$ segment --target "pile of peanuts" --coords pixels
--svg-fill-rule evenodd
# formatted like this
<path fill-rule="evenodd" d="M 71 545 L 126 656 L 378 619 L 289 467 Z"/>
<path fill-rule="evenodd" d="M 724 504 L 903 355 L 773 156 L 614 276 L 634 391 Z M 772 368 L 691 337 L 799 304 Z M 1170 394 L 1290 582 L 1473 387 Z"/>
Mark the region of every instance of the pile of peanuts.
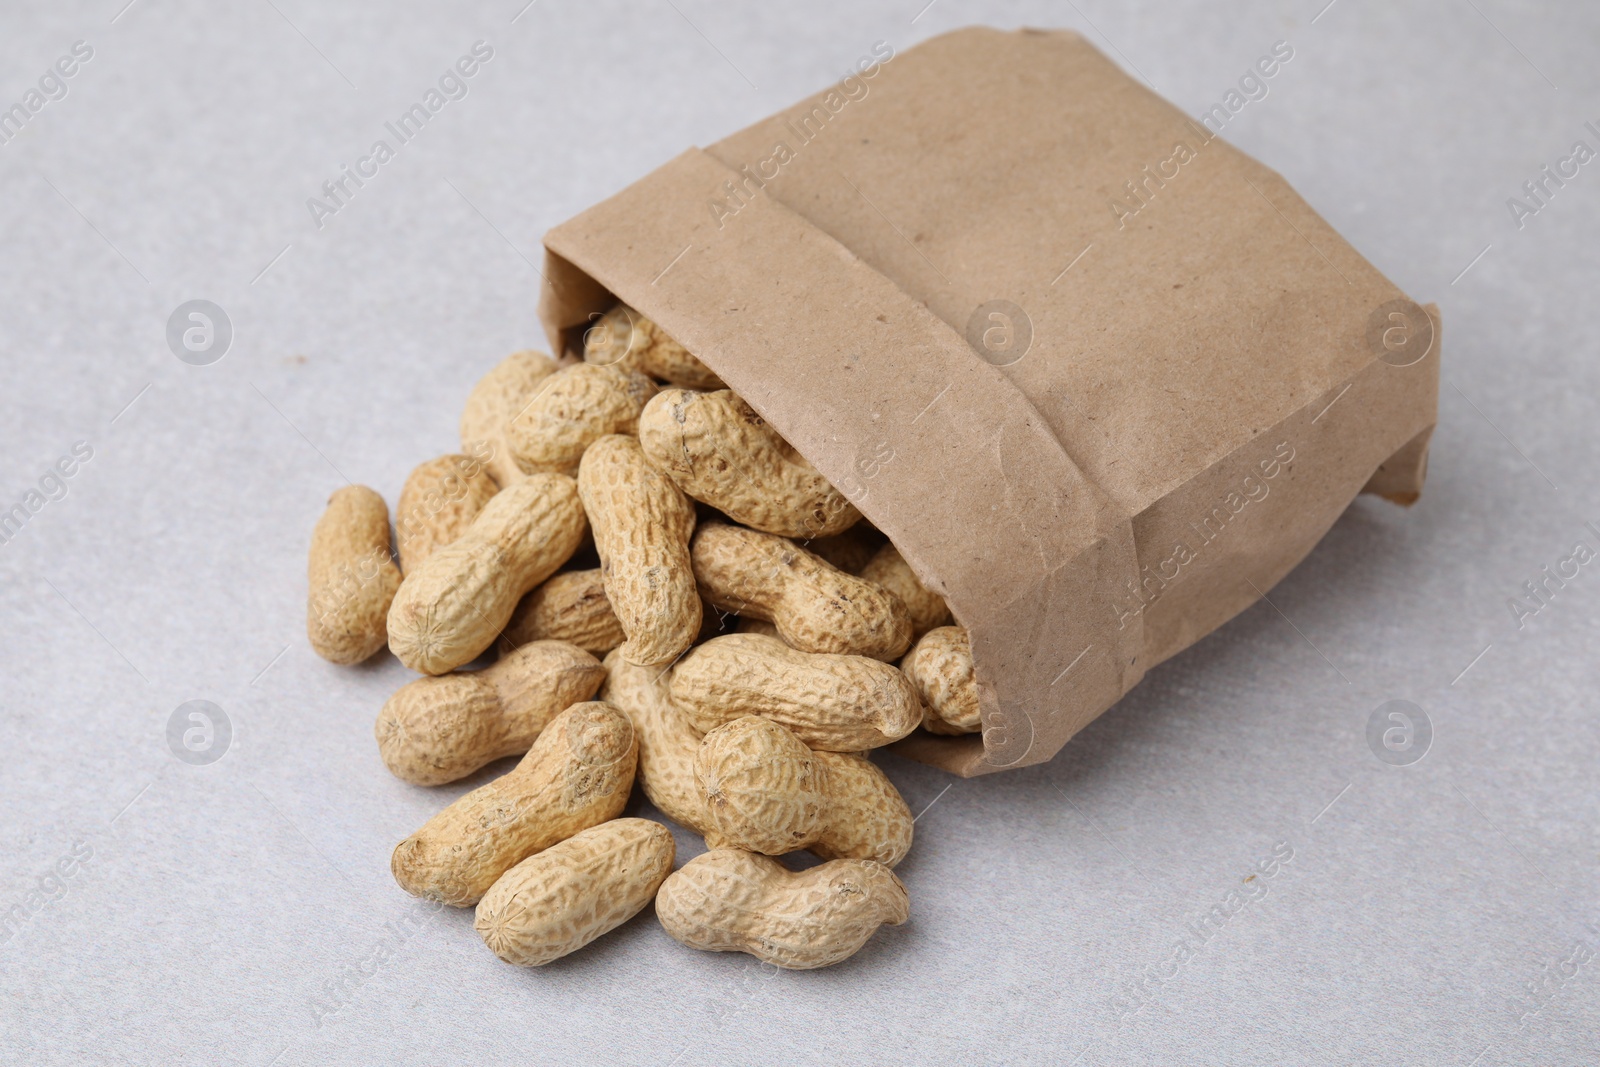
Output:
<path fill-rule="evenodd" d="M 462 452 L 424 462 L 408 477 L 398 502 L 393 553 L 385 500 L 362 485 L 335 491 L 311 538 L 307 632 L 314 650 L 333 663 L 356 664 L 385 647 L 421 676 L 384 704 L 374 728 L 383 763 L 401 780 L 428 787 L 455 781 L 502 757 L 524 754 L 512 771 L 460 797 L 394 848 L 391 871 L 407 893 L 456 907 L 476 906 L 475 928 L 492 951 L 513 965 L 540 966 L 574 951 L 632 918 L 653 900 L 661 926 L 682 944 L 709 951 L 743 951 L 785 969 L 821 968 L 852 956 L 882 924 L 907 920 L 908 892 L 891 869 L 909 852 L 914 826 L 907 804 L 867 753 L 921 727 L 948 735 L 981 729 L 968 637 L 882 534 L 706 366 L 633 309 L 618 305 L 585 333 L 583 361 L 519 351 L 490 371 L 473 390 L 461 418 Z M 635 780 L 661 814 L 705 838 L 708 851 L 674 871 L 674 835 L 660 822 L 620 816 Z M 804 848 L 826 862 L 796 872 L 772 858 Z"/>

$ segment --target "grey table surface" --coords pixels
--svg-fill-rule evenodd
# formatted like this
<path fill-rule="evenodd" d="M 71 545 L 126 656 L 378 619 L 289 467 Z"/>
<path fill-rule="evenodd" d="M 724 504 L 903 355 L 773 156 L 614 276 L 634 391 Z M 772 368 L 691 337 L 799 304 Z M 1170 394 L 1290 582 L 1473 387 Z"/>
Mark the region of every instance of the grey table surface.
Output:
<path fill-rule="evenodd" d="M 42 92 L 22 134 L 0 146 L 0 502 L 42 505 L 0 549 L 0 909 L 0 1058 L 9 1063 L 567 1063 L 1592 1064 L 1600 1060 L 1600 806 L 1593 661 L 1600 576 L 1584 564 L 1535 611 L 1509 605 L 1583 543 L 1600 548 L 1596 452 L 1600 164 L 1583 167 L 1530 214 L 1507 203 L 1581 141 L 1600 149 L 1599 8 L 1528 0 L 984 3 L 956 0 L 790 4 L 495 2 L 320 5 L 303 0 L 77 0 L 0 9 L 0 107 Z M 878 40 L 898 48 L 971 22 L 1074 27 L 1193 115 L 1215 103 L 1279 40 L 1295 55 L 1226 129 L 1229 139 L 1275 168 L 1398 285 L 1445 314 L 1444 383 L 1427 494 L 1409 511 L 1363 497 L 1270 597 L 1153 675 L 1044 767 L 964 781 L 887 756 L 882 763 L 919 815 L 916 849 L 902 866 L 914 917 L 833 970 L 776 974 L 743 955 L 696 954 L 672 942 L 648 913 L 566 961 L 531 973 L 501 964 L 473 934 L 470 912 L 435 913 L 400 892 L 387 870 L 392 845 L 470 783 L 427 792 L 389 777 L 371 741 L 376 709 L 410 674 L 387 655 L 355 670 L 324 664 L 304 639 L 304 547 L 329 491 L 349 478 L 394 498 L 412 465 L 456 446 L 457 411 L 475 379 L 508 351 L 543 344 L 534 304 L 541 233 L 693 144 L 706 144 L 836 79 Z M 479 40 L 494 53 L 436 119 L 319 229 L 306 201 Z M 235 333 L 225 357 L 205 367 L 179 362 L 165 340 L 173 309 L 200 297 L 223 307 Z M 1367 741 L 1370 714 L 1390 699 L 1414 702 L 1433 733 L 1426 756 L 1404 767 L 1381 762 Z M 221 707 L 232 734 L 209 765 L 176 759 L 168 722 L 191 699 Z M 1220 902 L 1230 918 L 1201 938 L 1189 931 Z M 82 41 L 71 79 L 48 77 Z"/>

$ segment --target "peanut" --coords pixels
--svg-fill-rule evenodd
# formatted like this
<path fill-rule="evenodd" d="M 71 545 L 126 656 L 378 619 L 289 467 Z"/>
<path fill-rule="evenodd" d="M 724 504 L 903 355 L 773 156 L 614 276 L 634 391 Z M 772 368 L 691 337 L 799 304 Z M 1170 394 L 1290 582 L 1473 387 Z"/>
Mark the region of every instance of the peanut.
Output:
<path fill-rule="evenodd" d="M 492 498 L 462 536 L 435 552 L 405 579 L 390 605 L 387 624 L 391 650 L 410 668 L 429 674 L 441 674 L 467 663 L 488 648 L 504 628 L 521 596 L 555 572 L 579 546 L 587 526 L 574 479 L 553 473 L 524 477 Z"/>
<path fill-rule="evenodd" d="M 757 530 L 789 537 L 811 538 L 838 534 L 860 520 L 860 512 L 797 454 L 787 455 L 781 438 L 742 400 L 729 390 L 701 393 L 683 389 L 669 389 L 657 394 L 646 406 L 637 426 L 641 443 L 651 463 L 668 474 L 687 495 L 718 509 L 734 520 Z"/>
<path fill-rule="evenodd" d="M 384 763 L 400 779 L 419 785 L 437 785 L 458 779 L 497 759 L 527 752 L 550 720 L 571 705 L 591 699 L 606 676 L 599 661 L 577 646 L 547 639 L 526 644 L 483 670 L 417 679 L 401 688 L 385 703 L 374 728 Z"/>
<path fill-rule="evenodd" d="M 811 750 L 784 726 L 761 717 L 745 716 L 707 733 L 695 758 L 695 774 L 714 831 L 706 834 L 708 848 L 736 847 L 773 856 L 804 848 L 825 859 L 844 858 L 871 859 L 892 867 L 905 857 L 912 842 L 913 820 L 907 804 L 880 769 L 860 756 Z"/>
<path fill-rule="evenodd" d="M 647 798 L 664 815 L 680 825 L 703 835 L 710 829 L 702 794 L 695 780 L 694 761 L 703 736 L 671 702 L 663 669 L 632 664 L 614 649 L 603 662 L 607 675 L 600 698 L 623 710 L 632 721 L 638 741 L 637 778 Z"/>
<path fill-rule="evenodd" d="M 888 867 L 870 860 L 836 859 L 802 872 L 791 872 L 769 856 L 721 848 L 698 856 L 666 879 L 656 897 L 656 914 L 668 934 L 687 946 L 709 951 L 741 951 L 786 969 L 813 969 L 841 962 L 861 948 L 881 924 L 901 925 L 909 916 L 909 900 L 904 885 Z"/>
<path fill-rule="evenodd" d="M 700 361 L 667 335 L 659 326 L 630 307 L 618 305 L 599 319 L 584 335 L 584 360 L 590 364 L 615 365 L 668 381 L 675 385 L 698 389 L 721 389 L 722 381 Z"/>
<path fill-rule="evenodd" d="M 402 489 L 396 512 L 396 537 L 402 573 L 408 573 L 419 565 L 436 549 L 452 542 L 465 530 L 499 488 L 481 462 L 466 455 L 448 454 L 423 463 L 413 470 Z"/>
<path fill-rule="evenodd" d="M 573 473 L 587 448 L 596 440 L 610 434 L 635 434 L 641 410 L 655 392 L 655 385 L 642 374 L 619 367 L 577 364 L 565 367 L 542 382 L 536 395 L 510 420 L 506 436 L 517 465 L 524 473 L 545 472 Z"/>
<path fill-rule="evenodd" d="M 943 597 L 930 591 L 922 584 L 906 561 L 891 543 L 878 550 L 859 573 L 860 577 L 893 593 L 908 609 L 916 638 L 951 621 L 951 612 Z"/>
<path fill-rule="evenodd" d="M 493 368 L 476 384 L 464 406 L 460 422 L 462 451 L 483 460 L 495 481 L 503 488 L 520 479 L 523 474 L 512 455 L 506 437 L 506 429 L 512 418 L 524 408 L 536 393 L 542 381 L 558 369 L 558 365 L 550 356 L 531 350 L 514 353 Z"/>
<path fill-rule="evenodd" d="M 931 732 L 939 734 L 960 734 L 981 732 L 982 728 L 977 687 L 967 631 L 959 626 L 943 626 L 928 631 L 902 662 L 902 670 L 915 688 L 925 708 L 922 726 Z"/>
<path fill-rule="evenodd" d="M 755 634 L 731 634 L 713 639 L 695 648 L 674 668 L 669 686 L 673 703 L 702 733 L 747 714 L 759 715 L 786 725 L 811 748 L 852 753 L 887 744 L 911 732 L 920 723 L 923 711 L 910 681 L 894 666 L 867 657 L 800 652 L 778 639 Z"/>
<path fill-rule="evenodd" d="M 880 586 L 838 570 L 785 538 L 720 523 L 707 523 L 696 532 L 690 549 L 694 576 L 702 595 L 718 609 L 773 622 L 779 637 L 792 647 L 807 652 L 861 655 L 887 660 L 901 657 L 912 641 L 912 621 L 904 603 Z"/>
<path fill-rule="evenodd" d="M 523 860 L 583 830 L 616 817 L 626 803 L 635 770 L 637 743 L 628 717 L 607 703 L 591 702 L 574 705 L 554 718 L 514 770 L 456 800 L 396 847 L 390 864 L 398 885 L 414 895 L 458 907 L 474 905 L 505 872 Z"/>
<path fill-rule="evenodd" d="M 597 440 L 584 455 L 578 478 L 578 488 L 591 523 L 602 568 L 606 595 L 628 638 L 620 647 L 623 656 L 636 664 L 647 665 L 673 661 L 694 642 L 704 618 L 687 547 L 696 522 L 694 505 L 663 475 L 648 464 L 636 439 L 623 435 L 610 435 Z"/>
<path fill-rule="evenodd" d="M 603 655 L 623 642 L 626 637 L 605 594 L 601 569 L 595 568 L 557 573 L 523 597 L 514 611 L 500 639 L 500 648 L 504 654 L 533 640 L 554 639 L 569 642 L 597 656 Z"/>
<path fill-rule="evenodd" d="M 674 865 L 675 845 L 671 832 L 659 823 L 628 817 L 593 826 L 520 862 L 500 877 L 477 904 L 474 927 L 491 950 L 508 963 L 523 966 L 541 966 L 581 948 L 630 919 L 649 904 Z"/>
<path fill-rule="evenodd" d="M 366 486 L 347 486 L 331 494 L 326 510 L 314 527 L 308 561 L 307 635 L 312 648 L 325 659 L 338 664 L 355 664 L 369 657 L 386 643 L 386 616 L 402 578 L 390 555 L 388 510 L 382 496 Z"/>

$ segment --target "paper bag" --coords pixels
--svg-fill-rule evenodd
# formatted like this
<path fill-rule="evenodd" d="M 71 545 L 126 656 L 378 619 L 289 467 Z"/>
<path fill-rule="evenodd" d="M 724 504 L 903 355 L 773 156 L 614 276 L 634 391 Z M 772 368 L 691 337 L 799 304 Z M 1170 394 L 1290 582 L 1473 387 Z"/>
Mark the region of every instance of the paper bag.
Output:
<path fill-rule="evenodd" d="M 1301 560 L 1363 487 L 1406 504 L 1419 493 L 1436 410 L 1440 324 L 1366 262 L 1278 176 L 1162 101 L 1073 32 L 969 29 L 943 35 L 898 55 L 882 43 L 841 83 L 704 150 L 692 149 L 549 233 L 541 314 L 556 352 L 573 350 L 592 321 L 619 299 L 647 314 L 723 378 L 893 540 L 925 584 L 943 595 L 971 637 L 984 726 L 981 737 L 908 737 L 897 750 L 965 776 L 1044 761 L 1160 663 L 1251 605 Z"/>

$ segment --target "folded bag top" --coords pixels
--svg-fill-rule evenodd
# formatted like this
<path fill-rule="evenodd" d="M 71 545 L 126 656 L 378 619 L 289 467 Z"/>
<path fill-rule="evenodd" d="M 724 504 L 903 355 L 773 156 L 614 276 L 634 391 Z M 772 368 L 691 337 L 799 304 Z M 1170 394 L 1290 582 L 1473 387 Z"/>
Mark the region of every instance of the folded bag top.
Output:
<path fill-rule="evenodd" d="M 1362 488 L 1408 504 L 1419 493 L 1437 404 L 1439 320 L 1387 281 L 1275 174 L 1153 94 L 1073 32 L 964 28 L 896 55 L 883 44 L 841 83 L 703 150 L 692 149 L 547 234 L 541 316 L 557 352 L 580 345 L 582 331 L 618 299 L 640 310 L 713 369 L 886 533 L 970 633 L 985 728 L 980 738 L 911 737 L 898 744 L 902 753 L 967 776 L 1044 761 L 1158 664 L 1248 607 L 1305 556 Z"/>

